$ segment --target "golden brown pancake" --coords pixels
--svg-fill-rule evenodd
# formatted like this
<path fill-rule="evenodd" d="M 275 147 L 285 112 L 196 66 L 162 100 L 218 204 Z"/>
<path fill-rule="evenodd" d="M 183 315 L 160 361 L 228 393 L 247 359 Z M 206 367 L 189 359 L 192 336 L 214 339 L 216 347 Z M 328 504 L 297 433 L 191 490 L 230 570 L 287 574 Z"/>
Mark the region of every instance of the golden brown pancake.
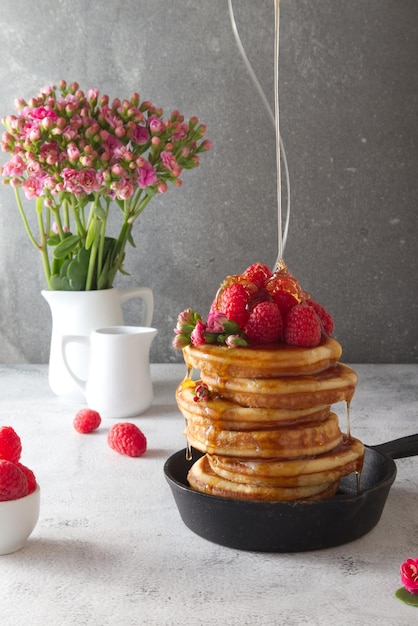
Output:
<path fill-rule="evenodd" d="M 350 401 L 353 395 L 357 381 L 357 374 L 347 365 L 340 363 L 318 374 L 312 375 L 281 377 L 264 379 L 232 378 L 223 378 L 219 376 L 213 376 L 202 370 L 201 375 L 202 381 L 215 393 L 242 406 L 272 408 L 295 409 L 303 409 L 324 404 L 333 404 L 343 400 Z"/>
<path fill-rule="evenodd" d="M 228 456 L 262 458 L 280 457 L 286 459 L 304 456 L 314 456 L 333 449 L 341 443 L 342 435 L 336 414 L 331 413 L 326 419 L 314 424 L 285 427 L 277 429 L 270 429 L 250 431 L 239 431 L 221 430 L 215 427 L 210 420 L 188 420 L 186 428 L 186 435 L 189 445 L 203 452 Z"/>
<path fill-rule="evenodd" d="M 268 378 L 319 373 L 333 364 L 337 363 L 342 353 L 341 345 L 334 339 L 330 337 L 323 337 L 320 344 L 313 348 L 307 348 L 278 344 L 273 344 L 262 346 L 232 348 L 208 344 L 201 346 L 188 346 L 183 349 L 184 360 L 188 366 L 200 371 L 205 371 L 208 375 L 215 376 L 239 378 Z"/>
<path fill-rule="evenodd" d="M 286 501 L 320 499 L 332 497 L 338 489 L 338 482 L 315 485 L 311 485 L 295 487 L 282 487 L 264 486 L 245 484 L 239 483 L 222 478 L 213 472 L 205 455 L 193 464 L 188 474 L 188 480 L 191 487 L 196 490 L 204 493 L 227 498 L 257 501 Z"/>
<path fill-rule="evenodd" d="M 176 397 L 177 403 L 187 421 L 201 417 L 212 420 L 215 427 L 226 430 L 257 430 L 261 428 L 269 428 L 302 423 L 321 421 L 329 416 L 330 408 L 326 404 L 303 409 L 289 409 L 254 407 L 243 407 L 233 402 L 214 395 L 204 402 L 196 402 L 194 388 L 200 381 L 195 382 L 186 380 L 179 385 L 176 391 Z"/>
<path fill-rule="evenodd" d="M 353 472 L 361 472 L 364 450 L 363 444 L 359 440 L 352 438 L 344 438 L 343 442 L 338 446 L 330 451 L 314 457 L 305 457 L 291 460 L 277 459 L 240 459 L 233 457 L 206 454 L 209 464 L 214 473 L 227 480 L 249 484 L 283 487 L 290 487 L 303 486 L 335 482 L 341 478 Z"/>

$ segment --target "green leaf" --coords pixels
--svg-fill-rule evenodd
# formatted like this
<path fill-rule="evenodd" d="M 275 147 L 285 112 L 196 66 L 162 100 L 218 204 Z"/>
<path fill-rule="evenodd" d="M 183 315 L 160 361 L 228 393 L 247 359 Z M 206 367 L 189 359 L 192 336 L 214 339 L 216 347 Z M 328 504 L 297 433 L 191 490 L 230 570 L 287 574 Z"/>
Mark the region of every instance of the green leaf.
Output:
<path fill-rule="evenodd" d="M 60 235 L 53 233 L 55 234 L 50 234 L 47 239 L 47 245 L 51 246 L 55 246 L 59 244 L 61 240 L 59 236 Z"/>
<path fill-rule="evenodd" d="M 106 219 L 106 213 L 104 209 L 98 204 L 97 203 L 94 207 L 94 213 L 99 219 L 104 220 Z"/>
<path fill-rule="evenodd" d="M 406 604 L 414 606 L 418 606 L 418 594 L 412 594 L 404 587 L 402 587 L 395 592 L 395 596 Z"/>
<path fill-rule="evenodd" d="M 87 276 L 87 267 L 78 261 L 74 259 L 69 265 L 67 271 L 67 277 L 69 281 L 70 285 L 73 290 L 81 291 L 85 289 L 86 282 Z"/>
<path fill-rule="evenodd" d="M 49 283 L 51 290 L 61 290 L 63 289 L 62 284 L 62 280 L 61 276 L 60 276 L 56 274 L 52 275 L 49 281 Z"/>
<path fill-rule="evenodd" d="M 61 259 L 73 253 L 77 246 L 80 240 L 80 237 L 76 235 L 71 235 L 63 240 L 61 243 L 56 246 L 53 252 L 53 256 L 57 259 Z"/>

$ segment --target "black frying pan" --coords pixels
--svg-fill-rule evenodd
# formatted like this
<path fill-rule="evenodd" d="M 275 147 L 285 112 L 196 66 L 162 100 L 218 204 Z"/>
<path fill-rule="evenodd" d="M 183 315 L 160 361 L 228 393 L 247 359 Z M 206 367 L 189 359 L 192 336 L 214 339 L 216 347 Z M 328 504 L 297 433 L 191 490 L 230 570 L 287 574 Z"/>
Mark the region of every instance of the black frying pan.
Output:
<path fill-rule="evenodd" d="M 374 528 L 379 521 L 390 489 L 396 477 L 396 465 L 393 459 L 418 455 L 418 434 L 377 445 L 365 447 L 365 458 L 358 492 L 356 475 L 352 474 L 342 480 L 338 493 L 331 499 L 320 501 L 272 502 L 259 502 L 227 499 L 193 491 L 187 484 L 187 473 L 192 464 L 202 455 L 193 449 L 193 461 L 186 461 L 185 449 L 173 454 L 164 464 L 164 472 L 171 489 L 182 519 L 186 526 L 202 537 L 215 543 L 232 548 L 251 551 L 274 552 L 300 552 L 322 549 L 344 544 L 360 538 Z"/>

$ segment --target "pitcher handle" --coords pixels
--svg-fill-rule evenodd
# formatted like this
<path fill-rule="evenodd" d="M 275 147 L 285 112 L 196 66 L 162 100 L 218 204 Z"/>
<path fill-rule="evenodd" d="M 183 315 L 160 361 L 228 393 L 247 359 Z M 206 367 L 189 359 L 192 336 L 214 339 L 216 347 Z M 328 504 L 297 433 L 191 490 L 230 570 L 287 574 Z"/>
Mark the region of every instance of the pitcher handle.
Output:
<path fill-rule="evenodd" d="M 144 287 L 135 288 L 119 289 L 118 290 L 120 298 L 120 302 L 123 303 L 131 299 L 140 297 L 144 303 L 144 315 L 143 326 L 151 326 L 153 314 L 154 305 L 154 301 L 153 292 L 150 288 Z"/>
<path fill-rule="evenodd" d="M 86 393 L 86 385 L 87 381 L 80 379 L 72 370 L 67 358 L 67 348 L 68 344 L 73 343 L 80 343 L 90 347 L 90 339 L 88 336 L 78 335 L 63 335 L 61 339 L 61 349 L 62 359 L 67 372 L 84 394 Z"/>

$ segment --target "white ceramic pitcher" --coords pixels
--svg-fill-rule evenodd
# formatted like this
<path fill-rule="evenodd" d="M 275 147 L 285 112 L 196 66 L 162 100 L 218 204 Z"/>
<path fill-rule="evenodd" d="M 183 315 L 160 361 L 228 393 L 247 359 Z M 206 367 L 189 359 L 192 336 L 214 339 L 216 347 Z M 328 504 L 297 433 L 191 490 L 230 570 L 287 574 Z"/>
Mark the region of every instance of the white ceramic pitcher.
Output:
<path fill-rule="evenodd" d="M 83 402 L 84 397 L 80 390 L 68 373 L 62 361 L 61 338 L 65 335 L 83 335 L 87 336 L 96 329 L 124 324 L 123 304 L 133 299 L 141 299 L 143 315 L 138 320 L 138 325 L 145 326 L 151 326 L 153 311 L 153 294 L 151 289 L 146 287 L 123 289 L 114 288 L 102 290 L 84 291 L 41 291 L 49 305 L 52 317 L 52 328 L 49 364 L 49 384 L 52 391 L 63 399 L 74 402 Z M 87 380 L 87 366 L 88 362 L 85 346 L 75 342 L 67 352 L 67 358 L 72 370 L 79 379 Z"/>
<path fill-rule="evenodd" d="M 152 341 L 157 333 L 156 328 L 132 326 L 112 326 L 94 330 L 89 336 L 63 335 L 61 345 L 63 362 L 69 374 L 84 395 L 89 407 L 99 412 L 102 418 L 113 418 L 122 419 L 138 416 L 149 407 L 153 399 L 153 390 L 149 362 L 149 352 Z M 87 380 L 83 380 L 74 373 L 67 358 L 67 350 L 72 342 L 87 346 L 89 354 L 89 363 Z"/>

